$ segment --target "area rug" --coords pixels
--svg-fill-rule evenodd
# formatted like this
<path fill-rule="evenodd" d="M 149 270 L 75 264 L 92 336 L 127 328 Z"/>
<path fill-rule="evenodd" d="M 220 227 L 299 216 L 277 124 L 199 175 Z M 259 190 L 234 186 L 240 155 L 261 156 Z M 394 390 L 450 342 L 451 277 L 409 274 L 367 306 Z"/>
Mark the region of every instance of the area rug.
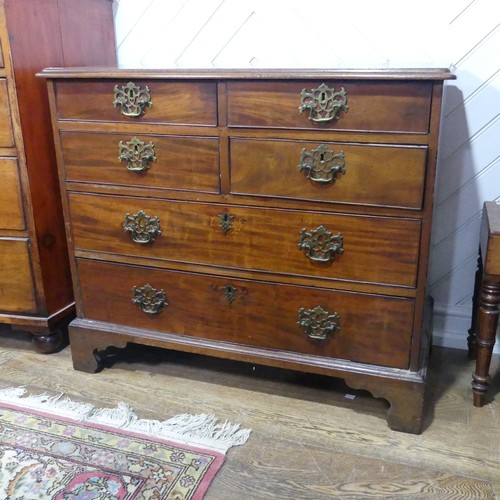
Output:
<path fill-rule="evenodd" d="M 50 500 L 115 500 L 164 499 L 175 500 L 202 499 L 224 461 L 227 451 L 233 446 L 245 444 L 251 431 L 227 422 L 219 422 L 214 415 L 179 415 L 164 421 L 140 419 L 130 407 L 123 403 L 112 409 L 96 409 L 92 405 L 72 401 L 64 396 L 27 395 L 24 388 L 0 389 L 0 498 L 7 500 Z"/>

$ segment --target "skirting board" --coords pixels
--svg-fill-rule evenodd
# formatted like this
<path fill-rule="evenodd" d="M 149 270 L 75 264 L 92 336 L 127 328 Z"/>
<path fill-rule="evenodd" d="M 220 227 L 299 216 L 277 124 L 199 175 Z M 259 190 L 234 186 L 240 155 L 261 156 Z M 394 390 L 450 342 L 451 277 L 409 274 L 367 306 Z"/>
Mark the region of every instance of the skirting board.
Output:
<path fill-rule="evenodd" d="M 471 309 L 467 307 L 462 307 L 446 308 L 438 304 L 434 304 L 433 329 L 433 335 L 432 344 L 434 345 L 452 348 L 467 350 L 467 338 L 471 320 Z M 497 333 L 497 341 L 493 353 L 500 354 L 500 327 Z"/>

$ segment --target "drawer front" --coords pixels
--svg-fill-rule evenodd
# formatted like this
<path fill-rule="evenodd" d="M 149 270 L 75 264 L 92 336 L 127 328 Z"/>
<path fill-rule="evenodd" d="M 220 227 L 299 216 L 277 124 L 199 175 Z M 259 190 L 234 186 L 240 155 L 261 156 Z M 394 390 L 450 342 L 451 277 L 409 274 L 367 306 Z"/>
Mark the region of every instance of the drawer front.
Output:
<path fill-rule="evenodd" d="M 120 185 L 131 185 L 179 190 L 199 191 L 215 193 L 219 193 L 219 138 L 146 135 L 101 134 L 93 133 L 61 132 L 62 149 L 67 180 L 73 181 Z"/>
<path fill-rule="evenodd" d="M 36 312 L 36 300 L 34 292 L 34 285 L 29 250 L 29 242 L 25 239 L 18 239 L 0 238 L 0 311 L 11 313 L 26 312 L 24 313 Z"/>
<path fill-rule="evenodd" d="M 412 300 L 332 291 L 315 288 L 260 283 L 244 280 L 231 280 L 199 274 L 149 269 L 139 267 L 80 260 L 78 266 L 82 295 L 83 312 L 86 318 L 129 326 L 266 348 L 283 350 L 401 368 L 408 367 L 414 305 Z M 317 306 L 327 313 L 329 325 L 322 327 L 319 318 Z M 149 284 L 155 291 L 144 286 Z"/>
<path fill-rule="evenodd" d="M 7 85 L 5 79 L 0 79 L 0 147 L 12 147 L 15 145 L 12 130 L 10 115 L 10 108 L 8 98 Z"/>
<path fill-rule="evenodd" d="M 122 98 L 122 93 L 118 94 L 118 99 L 125 100 L 127 104 L 124 108 L 119 104 L 115 105 L 115 85 L 121 90 L 126 87 L 129 81 L 86 81 L 56 82 L 56 100 L 58 118 L 65 119 L 99 121 L 155 123 L 185 125 L 198 125 L 215 126 L 217 122 L 216 113 L 216 86 L 214 82 L 138 81 L 131 82 L 140 90 L 125 92 L 132 97 Z M 127 113 L 139 113 L 139 116 L 124 116 L 122 109 Z M 141 106 L 139 102 L 150 103 Z"/>
<path fill-rule="evenodd" d="M 235 127 L 297 128 L 302 129 L 414 133 L 428 133 L 432 87 L 430 82 L 399 82 L 319 81 L 261 82 L 229 82 L 227 87 L 228 97 L 228 126 Z M 342 99 L 330 91 L 338 92 L 344 89 L 347 109 L 336 105 Z M 320 112 L 314 112 L 310 118 L 309 107 Z M 322 92 L 322 85 L 326 85 L 329 89 Z M 305 94 L 314 96 L 308 98 Z M 304 105 L 308 107 L 300 110 Z"/>
<path fill-rule="evenodd" d="M 0 158 L 0 177 L 2 180 L 2 194 L 0 198 L 0 229 L 19 230 L 25 230 L 25 225 L 19 176 L 17 160 L 14 158 L 5 158 Z"/>
<path fill-rule="evenodd" d="M 166 201 L 110 196 L 98 196 L 70 193 L 70 204 L 75 248 L 186 262 L 296 275 L 379 283 L 415 287 L 420 231 L 420 222 L 413 220 L 266 209 L 199 203 Z M 141 232 L 148 236 L 150 230 L 155 242 L 145 244 L 132 242 L 132 238 L 141 239 Z M 339 232 L 343 239 L 343 254 L 338 254 Z M 131 217 L 128 222 L 130 233 L 123 230 L 127 213 Z M 322 227 L 331 232 L 331 238 L 322 232 Z M 318 262 L 328 256 L 330 260 Z M 158 236 L 158 224 L 161 232 Z"/>
<path fill-rule="evenodd" d="M 350 144 L 245 139 L 231 138 L 230 143 L 231 165 L 231 192 L 238 194 L 246 194 L 320 201 L 409 208 L 420 209 L 422 205 L 427 151 L 426 147 L 358 145 Z"/>

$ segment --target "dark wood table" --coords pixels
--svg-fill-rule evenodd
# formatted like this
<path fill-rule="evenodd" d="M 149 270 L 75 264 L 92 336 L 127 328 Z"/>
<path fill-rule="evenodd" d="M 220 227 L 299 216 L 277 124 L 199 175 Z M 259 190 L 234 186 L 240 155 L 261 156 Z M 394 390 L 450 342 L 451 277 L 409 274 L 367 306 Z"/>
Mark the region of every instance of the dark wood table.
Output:
<path fill-rule="evenodd" d="M 495 342 L 499 316 L 500 292 L 500 205 L 493 202 L 485 202 L 483 210 L 483 214 L 481 227 L 479 257 L 473 301 L 472 323 L 468 339 L 469 356 L 476 359 L 476 366 L 472 384 L 473 392 L 473 405 L 481 408 L 486 402 L 486 395 L 490 380 L 489 371 L 493 349 Z"/>

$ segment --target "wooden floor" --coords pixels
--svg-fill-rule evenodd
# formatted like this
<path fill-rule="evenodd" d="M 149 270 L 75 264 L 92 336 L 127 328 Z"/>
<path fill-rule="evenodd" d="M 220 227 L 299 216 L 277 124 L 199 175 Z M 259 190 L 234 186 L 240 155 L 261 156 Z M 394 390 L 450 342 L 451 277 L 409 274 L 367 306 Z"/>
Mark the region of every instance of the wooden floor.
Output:
<path fill-rule="evenodd" d="M 114 406 L 121 401 L 128 402 L 142 418 L 165 419 L 179 413 L 209 412 L 252 429 L 251 437 L 244 446 L 231 449 L 224 465 L 206 495 L 206 500 L 265 499 L 307 499 L 318 500 L 330 498 L 439 499 L 500 499 L 500 356 L 493 358 L 490 404 L 480 409 L 473 407 L 470 385 L 473 363 L 468 361 L 465 351 L 433 348 L 429 378 L 428 421 L 424 433 L 418 436 L 391 431 L 385 421 L 386 403 L 367 394 L 347 388 L 342 381 L 263 367 L 138 346 L 132 346 L 117 354 L 111 366 L 94 375 L 73 371 L 69 347 L 51 355 L 38 355 L 32 350 L 28 335 L 1 327 L 0 332 L 0 386 L 26 385 L 31 392 L 60 391 L 74 399 L 89 401 L 98 407 Z"/>

